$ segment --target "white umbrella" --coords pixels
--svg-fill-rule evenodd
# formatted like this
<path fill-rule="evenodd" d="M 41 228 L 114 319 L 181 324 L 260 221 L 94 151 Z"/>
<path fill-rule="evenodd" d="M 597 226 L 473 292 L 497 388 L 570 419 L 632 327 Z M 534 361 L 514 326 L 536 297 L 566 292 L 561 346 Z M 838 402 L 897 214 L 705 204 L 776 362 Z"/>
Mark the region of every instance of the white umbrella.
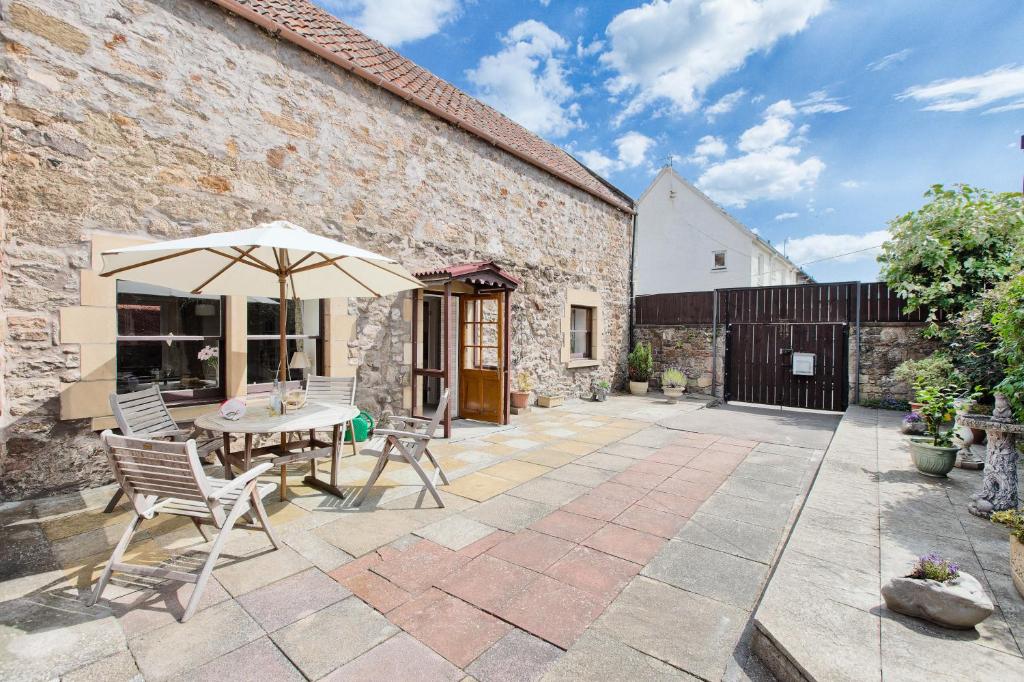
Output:
<path fill-rule="evenodd" d="M 288 221 L 276 221 L 248 229 L 130 247 L 103 252 L 104 267 L 100 275 L 183 290 L 196 294 L 263 296 L 279 298 L 280 354 L 279 377 L 283 385 L 287 374 L 286 305 L 289 289 L 292 297 L 302 299 L 340 297 L 377 297 L 424 286 L 393 259 L 311 233 Z"/>

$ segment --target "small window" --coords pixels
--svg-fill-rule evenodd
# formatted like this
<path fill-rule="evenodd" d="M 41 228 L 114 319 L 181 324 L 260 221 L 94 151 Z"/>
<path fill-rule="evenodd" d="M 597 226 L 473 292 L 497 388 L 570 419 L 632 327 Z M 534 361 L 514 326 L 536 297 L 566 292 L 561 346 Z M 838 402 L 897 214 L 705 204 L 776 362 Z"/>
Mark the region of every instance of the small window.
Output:
<path fill-rule="evenodd" d="M 221 358 L 223 347 L 222 298 L 214 296 L 197 296 L 164 287 L 118 280 L 116 287 L 117 329 L 116 359 L 117 373 L 116 389 L 118 393 L 129 393 L 158 385 L 167 403 L 214 399 L 224 397 L 223 365 Z"/>
<path fill-rule="evenodd" d="M 247 379 L 250 392 L 268 391 L 279 374 L 279 299 L 265 298 L 249 298 L 247 305 Z M 289 387 L 298 387 L 303 378 L 312 373 L 323 374 L 322 303 L 317 300 L 300 300 L 288 299 L 286 303 L 286 335 L 288 367 L 287 372 Z"/>
<path fill-rule="evenodd" d="M 713 270 L 726 269 L 726 251 L 722 250 L 723 251 L 713 251 Z"/>
<path fill-rule="evenodd" d="M 593 359 L 593 331 L 594 309 L 589 307 L 571 306 L 570 321 L 570 354 L 573 359 Z"/>

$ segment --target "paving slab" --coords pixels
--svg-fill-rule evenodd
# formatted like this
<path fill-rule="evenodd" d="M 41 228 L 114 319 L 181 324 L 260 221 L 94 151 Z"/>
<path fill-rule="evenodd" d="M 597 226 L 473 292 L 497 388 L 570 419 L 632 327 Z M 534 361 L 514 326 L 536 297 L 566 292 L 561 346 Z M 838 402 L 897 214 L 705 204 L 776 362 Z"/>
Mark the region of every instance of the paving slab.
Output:
<path fill-rule="evenodd" d="M 268 637 L 262 637 L 187 673 L 187 678 L 199 682 L 222 682 L 226 680 L 250 680 L 261 679 L 288 682 L 301 682 L 305 679 L 302 674 L 282 653 Z"/>
<path fill-rule="evenodd" d="M 590 488 L 582 485 L 545 477 L 531 480 L 508 491 L 509 495 L 538 502 L 557 507 L 561 506 L 588 492 Z"/>
<path fill-rule="evenodd" d="M 407 680 L 415 680 L 425 682 L 437 682 L 462 680 L 464 673 L 431 649 L 406 633 L 399 633 L 324 677 L 322 682 L 375 682 L 379 680 L 388 680 L 396 682 Z"/>
<path fill-rule="evenodd" d="M 760 442 L 766 442 L 820 449 L 827 447 L 839 420 L 840 415 L 826 415 L 799 411 L 729 405 L 725 405 L 670 417 L 659 421 L 658 425 L 670 428 L 736 437 L 740 433 L 744 439 Z"/>
<path fill-rule="evenodd" d="M 567 649 L 604 610 L 604 603 L 582 590 L 542 574 L 495 611 L 501 618 L 534 635 L 563 649 Z"/>
<path fill-rule="evenodd" d="M 141 682 L 143 678 L 136 665 L 133 657 L 129 651 L 125 650 L 82 667 L 61 676 L 62 682 Z"/>
<path fill-rule="evenodd" d="M 570 463 L 545 474 L 545 478 L 560 480 L 592 488 L 612 478 L 617 472 L 613 470 L 599 469 L 580 465 L 576 463 Z"/>
<path fill-rule="evenodd" d="M 674 682 L 699 679 L 643 653 L 596 628 L 587 630 L 547 672 L 541 679 L 545 682 L 578 682 L 582 680 L 627 680 L 638 682 Z"/>
<path fill-rule="evenodd" d="M 562 650 L 519 629 L 514 629 L 478 657 L 465 671 L 479 682 L 533 682 L 540 679 L 563 654 Z"/>
<path fill-rule="evenodd" d="M 709 515 L 698 512 L 692 516 L 686 524 L 675 536 L 679 540 L 766 564 L 770 562 L 782 538 L 783 534 L 781 530 L 775 531 L 748 523 Z"/>
<path fill-rule="evenodd" d="M 555 506 L 507 495 L 500 495 L 465 512 L 466 516 L 480 522 L 505 531 L 514 532 L 526 527 L 554 510 Z"/>
<path fill-rule="evenodd" d="M 642 571 L 643 575 L 697 594 L 702 595 L 745 610 L 751 610 L 759 595 L 769 568 L 764 564 L 730 554 L 677 540 L 671 540 L 662 547 L 660 551 Z"/>
<path fill-rule="evenodd" d="M 560 509 L 532 524 L 530 528 L 550 535 L 577 543 L 581 542 L 605 525 L 604 521 L 566 511 Z"/>
<path fill-rule="evenodd" d="M 597 531 L 584 541 L 584 545 L 640 565 L 644 565 L 654 557 L 665 542 L 664 538 L 614 524 L 609 524 Z"/>
<path fill-rule="evenodd" d="M 232 596 L 239 596 L 311 567 L 311 563 L 286 545 L 276 550 L 270 549 L 253 556 L 244 556 L 214 570 L 214 575 L 217 579 Z"/>
<path fill-rule="evenodd" d="M 493 613 L 510 600 L 512 596 L 523 590 L 538 577 L 537 573 L 517 565 L 484 553 L 473 560 L 463 568 L 449 576 L 439 587 L 446 592 L 480 608 Z"/>
<path fill-rule="evenodd" d="M 383 616 L 357 598 L 353 596 L 315 613 L 271 634 L 271 639 L 303 674 L 310 679 L 317 679 L 355 658 L 397 633 L 398 629 Z"/>
<path fill-rule="evenodd" d="M 792 507 L 792 503 L 765 502 L 727 494 L 719 490 L 707 499 L 699 508 L 702 513 L 723 518 L 751 523 L 770 529 L 783 529 L 788 523 Z"/>
<path fill-rule="evenodd" d="M 263 636 L 264 632 L 236 601 L 228 600 L 200 612 L 184 623 L 174 623 L 130 639 L 128 644 L 139 668 L 147 680 L 162 680 L 176 676 L 190 669 L 198 667 Z"/>
<path fill-rule="evenodd" d="M 318 569 L 313 567 L 243 595 L 237 599 L 241 605 L 265 631 L 272 632 L 331 605 L 351 595 L 350 591 Z"/>
<path fill-rule="evenodd" d="M 524 529 L 488 550 L 487 554 L 538 572 L 544 571 L 575 547 L 573 543 L 553 536 L 528 529 Z"/>
<path fill-rule="evenodd" d="M 732 649 L 739 640 L 749 615 L 744 610 L 643 577 L 638 575 L 623 591 L 596 623 L 596 628 L 633 649 L 670 664 L 695 676 L 708 680 L 721 678 L 732 655 Z"/>
<path fill-rule="evenodd" d="M 288 530 L 279 534 L 281 540 L 305 559 L 324 572 L 328 572 L 352 560 L 351 556 L 323 539 L 311 529 L 298 528 Z"/>
<path fill-rule="evenodd" d="M 149 589 L 135 590 L 111 600 L 103 599 L 116 616 L 127 637 L 133 637 L 157 628 L 176 623 L 186 609 L 195 587 L 193 583 L 181 583 L 174 581 L 165 581 Z M 197 613 L 231 598 L 215 577 L 211 577 L 206 586 L 197 608 Z"/>
<path fill-rule="evenodd" d="M 641 569 L 640 565 L 585 546 L 580 546 L 573 549 L 546 570 L 546 574 L 562 582 L 580 589 L 603 602 L 610 602 Z"/>
<path fill-rule="evenodd" d="M 494 532 L 495 528 L 459 514 L 428 525 L 414 531 L 416 535 L 427 539 L 453 550 L 460 550 L 488 536 Z"/>

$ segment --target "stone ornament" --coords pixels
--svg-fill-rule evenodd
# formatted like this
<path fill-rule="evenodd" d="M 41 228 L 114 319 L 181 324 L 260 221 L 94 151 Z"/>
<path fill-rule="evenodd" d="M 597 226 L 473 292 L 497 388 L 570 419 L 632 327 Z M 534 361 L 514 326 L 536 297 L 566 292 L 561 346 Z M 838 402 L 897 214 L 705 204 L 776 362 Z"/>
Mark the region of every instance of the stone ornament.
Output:
<path fill-rule="evenodd" d="M 888 608 L 893 611 L 924 620 L 952 629 L 971 629 L 991 615 L 994 610 L 993 604 L 977 579 L 962 570 L 957 578 L 944 582 L 934 580 L 902 577 L 892 578 L 882 589 L 882 595 Z"/>
<path fill-rule="evenodd" d="M 973 496 L 968 508 L 971 513 L 987 519 L 993 511 L 1001 511 L 1018 507 L 1017 466 L 1019 455 L 1016 445 L 1016 440 L 1019 434 L 1024 433 L 1024 425 L 1009 421 L 1005 414 L 1009 409 L 1005 396 L 996 393 L 996 406 L 992 417 L 972 415 L 962 415 L 957 418 L 957 425 L 985 430 L 987 435 L 986 466 L 981 490 Z"/>

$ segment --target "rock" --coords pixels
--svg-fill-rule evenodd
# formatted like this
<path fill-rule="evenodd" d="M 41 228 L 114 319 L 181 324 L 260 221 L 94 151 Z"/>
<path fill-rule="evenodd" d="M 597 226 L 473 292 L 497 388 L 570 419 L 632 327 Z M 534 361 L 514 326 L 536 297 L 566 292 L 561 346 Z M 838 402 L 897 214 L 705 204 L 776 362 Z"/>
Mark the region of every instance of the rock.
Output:
<path fill-rule="evenodd" d="M 881 589 L 887 608 L 902 614 L 926 620 L 944 627 L 955 629 L 971 629 L 993 613 L 995 607 L 976 578 L 962 571 L 956 580 L 945 583 L 936 581 L 901 577 L 894 578 Z"/>

